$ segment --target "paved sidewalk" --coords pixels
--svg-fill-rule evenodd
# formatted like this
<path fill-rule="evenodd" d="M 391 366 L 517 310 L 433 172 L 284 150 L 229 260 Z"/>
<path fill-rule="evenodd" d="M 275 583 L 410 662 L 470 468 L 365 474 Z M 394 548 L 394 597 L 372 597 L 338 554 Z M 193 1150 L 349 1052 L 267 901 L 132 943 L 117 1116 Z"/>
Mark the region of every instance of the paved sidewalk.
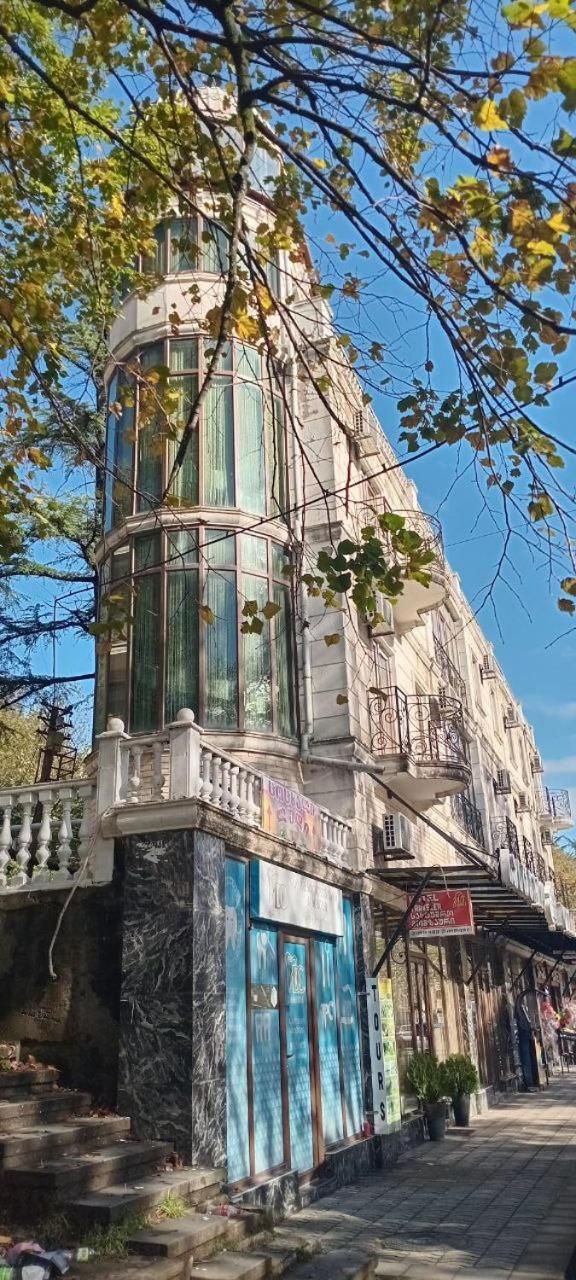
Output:
<path fill-rule="evenodd" d="M 425 1143 L 408 1152 L 391 1171 L 369 1176 L 321 1201 L 288 1221 L 290 1230 L 319 1249 L 319 1255 L 297 1269 L 298 1280 L 324 1276 L 321 1254 L 336 1250 L 357 1256 L 376 1255 L 375 1275 L 400 1280 L 561 1280 L 576 1244 L 576 1073 L 553 1082 L 550 1089 L 528 1095 L 512 1095 L 473 1123 L 471 1133 L 450 1130 L 444 1143 Z"/>

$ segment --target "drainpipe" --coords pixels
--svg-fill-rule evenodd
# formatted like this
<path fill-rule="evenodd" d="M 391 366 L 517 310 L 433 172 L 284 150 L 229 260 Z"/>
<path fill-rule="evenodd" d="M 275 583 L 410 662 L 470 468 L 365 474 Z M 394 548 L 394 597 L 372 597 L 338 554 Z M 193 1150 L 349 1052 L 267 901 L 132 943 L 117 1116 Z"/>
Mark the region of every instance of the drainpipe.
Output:
<path fill-rule="evenodd" d="M 308 597 L 304 583 L 299 583 L 299 603 L 301 622 L 301 650 L 304 715 L 300 738 L 300 747 L 302 760 L 306 760 L 309 754 L 314 725 L 312 685 L 311 650 Z M 297 438 L 293 427 L 292 436 L 292 465 L 296 511 L 295 533 L 299 551 L 303 556 L 304 528 L 304 489 L 302 460 L 299 455 Z M 292 352 L 290 363 L 290 402 L 292 422 L 298 422 L 298 388 L 297 365 L 293 344 L 291 344 Z"/>

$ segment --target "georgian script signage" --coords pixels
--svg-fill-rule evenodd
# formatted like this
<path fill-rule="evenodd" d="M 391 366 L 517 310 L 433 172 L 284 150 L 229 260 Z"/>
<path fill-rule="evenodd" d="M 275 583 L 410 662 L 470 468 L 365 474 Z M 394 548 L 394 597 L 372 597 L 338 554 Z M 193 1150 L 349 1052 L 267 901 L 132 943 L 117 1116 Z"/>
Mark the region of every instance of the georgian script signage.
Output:
<path fill-rule="evenodd" d="M 408 920 L 409 936 L 418 938 L 441 937 L 474 934 L 475 930 L 470 892 L 465 889 L 451 890 L 447 889 L 423 893 L 411 910 Z"/>
<path fill-rule="evenodd" d="M 297 926 L 301 929 L 334 936 L 342 936 L 344 931 L 342 896 L 341 890 L 331 885 L 302 875 L 284 867 L 261 861 L 252 861 L 250 868 L 250 909 L 252 917 L 273 922 Z"/>
<path fill-rule="evenodd" d="M 391 980 L 380 975 L 380 979 L 370 979 L 367 985 L 367 1005 L 374 1116 L 374 1130 L 376 1134 L 388 1133 L 401 1126 L 401 1107 Z"/>
<path fill-rule="evenodd" d="M 321 813 L 319 807 L 305 796 L 270 778 L 264 778 L 262 782 L 262 826 L 264 830 L 310 852 L 319 852 L 321 845 Z"/>

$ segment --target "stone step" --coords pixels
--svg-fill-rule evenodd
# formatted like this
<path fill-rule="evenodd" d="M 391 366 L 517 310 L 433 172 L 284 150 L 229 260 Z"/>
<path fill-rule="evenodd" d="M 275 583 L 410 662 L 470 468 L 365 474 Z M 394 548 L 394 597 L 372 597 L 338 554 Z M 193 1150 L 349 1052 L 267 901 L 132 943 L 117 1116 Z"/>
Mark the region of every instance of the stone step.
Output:
<path fill-rule="evenodd" d="M 0 1099 L 13 1100 L 18 1095 L 25 1095 L 33 1097 L 40 1093 L 51 1091 L 58 1082 L 59 1072 L 53 1067 L 35 1069 L 0 1072 Z"/>
<path fill-rule="evenodd" d="M 60 1200 L 72 1190 L 82 1192 L 107 1187 L 121 1180 L 138 1181 L 138 1175 L 155 1172 L 157 1167 L 171 1152 L 170 1144 L 159 1142 L 125 1142 L 78 1156 L 64 1157 L 27 1166 L 19 1165 L 9 1170 L 9 1184 L 19 1190 L 28 1187 L 41 1193 L 50 1192 Z"/>
<path fill-rule="evenodd" d="M 0 1131 L 0 1168 L 9 1169 L 25 1164 L 31 1158 L 49 1159 L 64 1149 L 67 1155 L 86 1152 L 129 1136 L 131 1124 L 129 1117 L 110 1116 L 106 1117 L 87 1117 L 39 1127 L 32 1127 L 5 1136 Z"/>
<path fill-rule="evenodd" d="M 25 1129 L 28 1125 L 34 1126 L 44 1121 L 48 1123 L 56 1122 L 87 1112 L 91 1105 L 90 1095 L 70 1090 L 55 1088 L 45 1094 L 9 1101 L 0 1101 L 0 1131 L 2 1135 Z"/>
<path fill-rule="evenodd" d="M 377 1257 L 352 1246 L 345 1248 L 337 1248 L 324 1253 L 316 1253 L 307 1260 L 289 1268 L 285 1273 L 290 1280 L 372 1280 L 376 1269 Z M 430 1268 L 430 1278 L 433 1280 L 434 1268 Z"/>
<path fill-rule="evenodd" d="M 76 1224 L 80 1222 L 86 1225 L 105 1227 L 154 1209 L 170 1196 L 176 1197 L 191 1205 L 202 1203 L 218 1194 L 225 1175 L 225 1169 L 191 1168 L 136 1179 L 133 1186 L 123 1182 L 64 1203 L 64 1212 Z"/>
<path fill-rule="evenodd" d="M 238 1253 L 223 1253 L 211 1259 L 193 1265 L 189 1275 L 189 1280 L 263 1280 L 272 1274 L 272 1262 L 270 1256 L 264 1254 Z"/>
<path fill-rule="evenodd" d="M 128 1242 L 129 1249 L 140 1254 L 164 1257 L 192 1256 L 195 1263 L 200 1259 L 210 1256 L 217 1249 L 234 1247 L 259 1225 L 251 1215 L 230 1219 L 217 1215 L 206 1215 L 192 1213 L 177 1220 L 172 1220 L 135 1232 Z"/>
<path fill-rule="evenodd" d="M 81 1264 L 74 1271 L 72 1280 L 188 1280 L 182 1257 L 170 1259 L 146 1258 L 135 1256 L 113 1259 L 103 1259 Z"/>

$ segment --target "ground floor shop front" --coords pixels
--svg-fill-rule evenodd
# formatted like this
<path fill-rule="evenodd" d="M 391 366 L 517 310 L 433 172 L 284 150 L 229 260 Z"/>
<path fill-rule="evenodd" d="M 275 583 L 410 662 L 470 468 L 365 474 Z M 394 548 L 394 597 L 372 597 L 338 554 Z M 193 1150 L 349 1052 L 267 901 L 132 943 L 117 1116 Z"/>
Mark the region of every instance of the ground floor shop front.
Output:
<path fill-rule="evenodd" d="M 361 994 L 358 988 L 353 899 L 333 888 L 271 864 L 230 856 L 226 860 L 226 1019 L 228 1179 L 230 1183 L 259 1179 L 285 1168 L 304 1177 L 320 1166 L 328 1151 L 361 1137 L 366 1126 L 361 1049 Z"/>

